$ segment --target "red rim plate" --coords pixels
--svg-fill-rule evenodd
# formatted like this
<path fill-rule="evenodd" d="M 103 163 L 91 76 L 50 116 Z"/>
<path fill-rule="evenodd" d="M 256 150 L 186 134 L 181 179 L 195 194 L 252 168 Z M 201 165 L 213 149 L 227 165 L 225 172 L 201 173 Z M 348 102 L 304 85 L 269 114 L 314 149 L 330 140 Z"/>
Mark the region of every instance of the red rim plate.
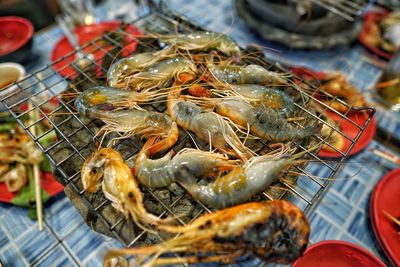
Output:
<path fill-rule="evenodd" d="M 311 246 L 305 251 L 304 255 L 297 260 L 291 267 L 331 267 L 335 266 L 356 267 L 386 267 L 386 265 L 368 250 L 354 244 L 348 242 L 335 240 L 329 240 L 325 241 L 319 242 Z"/>
<path fill-rule="evenodd" d="M 368 125 L 364 130 L 358 140 L 348 154 L 349 155 L 353 155 L 365 149 L 372 140 L 375 135 L 377 127 L 375 117 L 372 117 Z M 338 126 L 341 131 L 353 140 L 359 133 L 360 129 L 344 117 Z M 364 125 L 369 116 L 368 112 L 349 112 L 346 117 L 360 126 Z M 328 158 L 341 158 L 342 156 L 339 152 L 322 149 L 319 152 L 318 156 Z M 335 122 L 339 122 L 342 117 L 339 115 L 331 111 L 327 111 L 327 115 Z M 352 142 L 344 136 L 344 144 L 340 151 L 344 153 L 348 150 Z"/>
<path fill-rule="evenodd" d="M 316 79 L 321 80 L 325 78 L 326 77 L 326 73 L 324 72 L 319 72 L 309 69 L 305 67 L 292 67 L 290 69 L 293 74 L 298 76 L 307 81 L 313 80 Z"/>
<path fill-rule="evenodd" d="M 34 28 L 31 22 L 25 18 L 14 16 L 7 16 L 3 17 L 0 17 L 0 56 L 8 54 L 15 51 L 27 43 L 32 37 L 34 32 Z"/>
<path fill-rule="evenodd" d="M 74 51 L 75 50 L 64 35 L 60 40 L 58 40 L 51 53 L 51 62 L 55 62 L 52 67 L 61 75 L 64 77 L 72 79 L 77 76 L 77 70 L 70 66 L 69 65 L 75 60 L 75 53 L 74 53 L 59 61 L 57 60 Z M 95 24 L 84 26 L 80 26 L 75 29 L 75 33 L 81 46 L 103 35 L 107 32 L 117 30 L 122 24 L 118 21 L 106 21 Z M 124 41 L 127 45 L 123 48 L 125 52 L 129 52 L 132 53 L 136 48 L 136 43 L 133 37 L 140 34 L 139 29 L 131 25 L 127 25 L 125 29 L 126 36 Z M 114 47 L 113 45 L 105 46 L 101 44 L 97 45 L 102 48 L 100 49 L 93 45 L 89 45 L 82 50 L 92 54 L 96 63 L 101 66 L 103 56 L 104 58 L 105 53 Z"/>
<path fill-rule="evenodd" d="M 378 23 L 383 17 L 387 16 L 390 12 L 386 11 L 383 11 L 379 12 L 371 12 L 367 13 L 364 17 L 364 22 L 360 33 L 358 39 L 361 44 L 369 50 L 379 56 L 385 59 L 390 59 L 392 56 L 392 54 L 385 51 L 371 44 L 367 41 L 368 36 L 370 33 L 371 29 L 371 25 Z"/>
<path fill-rule="evenodd" d="M 384 175 L 373 190 L 370 205 L 370 215 L 374 232 L 383 250 L 390 260 L 391 259 L 396 266 L 400 266 L 400 235 L 397 230 L 385 216 L 382 211 L 385 211 L 398 218 L 400 217 L 400 207 L 398 204 L 400 201 L 400 167 Z"/>
<path fill-rule="evenodd" d="M 41 172 L 41 185 L 44 190 L 51 196 L 54 196 L 62 192 L 64 187 L 59 183 L 56 181 L 52 173 L 46 172 Z M 6 183 L 0 183 L 0 202 L 11 203 L 11 200 L 17 196 L 19 192 L 13 193 L 11 193 L 7 188 L 5 184 Z"/>
<path fill-rule="evenodd" d="M 375 117 L 373 117 L 356 143 L 348 154 L 349 155 L 353 155 L 359 152 L 368 146 L 368 145 L 372 140 L 375 134 L 377 129 Z M 326 73 L 314 71 L 305 67 L 293 67 L 291 69 L 292 73 L 306 80 L 311 80 L 316 79 L 321 80 L 326 77 Z M 340 130 L 352 139 L 354 139 L 359 133 L 360 129 L 354 125 L 349 121 L 343 118 L 339 125 Z M 364 125 L 369 116 L 368 112 L 356 111 L 350 110 L 346 116 L 352 121 L 360 126 Z M 341 158 L 342 156 L 339 152 L 321 149 L 318 156 L 328 158 Z M 332 111 L 327 110 L 327 115 L 335 122 L 340 122 L 341 116 Z M 352 142 L 343 136 L 344 140 L 344 144 L 342 148 L 341 147 L 341 152 L 345 153 L 348 149 Z"/>

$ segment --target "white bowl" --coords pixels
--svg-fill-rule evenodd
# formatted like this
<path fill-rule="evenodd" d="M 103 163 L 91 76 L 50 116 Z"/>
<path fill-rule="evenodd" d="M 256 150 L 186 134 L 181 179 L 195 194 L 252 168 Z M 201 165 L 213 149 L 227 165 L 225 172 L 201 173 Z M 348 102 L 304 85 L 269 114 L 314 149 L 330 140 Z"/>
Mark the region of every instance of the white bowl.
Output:
<path fill-rule="evenodd" d="M 13 63 L 9 62 L 10 63 L 0 63 L 0 99 L 2 100 L 8 96 L 20 90 L 15 83 L 19 81 L 24 78 L 26 73 L 25 68 L 21 65 L 17 63 Z M 17 93 L 10 97 L 5 100 L 7 105 L 11 105 L 19 100 L 20 96 L 23 94 Z M 7 110 L 6 106 L 0 101 L 0 111 Z"/>

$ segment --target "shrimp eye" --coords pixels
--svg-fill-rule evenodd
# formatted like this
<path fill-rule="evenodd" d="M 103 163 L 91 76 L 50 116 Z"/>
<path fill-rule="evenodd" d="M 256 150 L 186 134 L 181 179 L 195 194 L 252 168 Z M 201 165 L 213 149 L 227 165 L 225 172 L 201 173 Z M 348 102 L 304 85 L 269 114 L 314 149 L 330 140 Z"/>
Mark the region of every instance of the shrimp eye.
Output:
<path fill-rule="evenodd" d="M 129 191 L 131 192 L 128 192 L 128 197 L 133 198 L 134 194 L 133 196 L 133 192 Z"/>
<path fill-rule="evenodd" d="M 237 79 L 235 78 L 233 78 L 232 81 L 232 83 L 237 83 Z"/>
<path fill-rule="evenodd" d="M 227 143 L 225 143 L 224 146 L 225 148 L 229 149 L 233 148 Z"/>

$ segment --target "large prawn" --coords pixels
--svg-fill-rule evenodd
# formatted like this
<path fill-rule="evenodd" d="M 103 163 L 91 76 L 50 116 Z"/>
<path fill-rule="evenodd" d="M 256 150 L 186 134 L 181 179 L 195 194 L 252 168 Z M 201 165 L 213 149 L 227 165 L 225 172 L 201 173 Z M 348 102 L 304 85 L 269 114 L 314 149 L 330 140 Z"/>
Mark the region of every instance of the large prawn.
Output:
<path fill-rule="evenodd" d="M 255 105 L 253 105 L 241 97 L 226 97 L 224 98 L 216 98 L 195 100 L 196 102 L 202 106 L 209 107 L 214 107 L 217 113 L 228 118 L 235 123 L 245 129 L 249 129 L 252 134 L 264 140 L 280 142 L 298 140 L 319 133 L 321 129 L 321 125 L 317 124 L 312 126 L 298 127 L 292 124 L 282 117 L 280 113 L 263 103 Z M 286 109 L 282 108 L 279 110 L 283 111 Z"/>
<path fill-rule="evenodd" d="M 150 90 L 157 88 L 169 86 L 174 80 L 183 83 L 187 82 L 192 81 L 196 79 L 197 69 L 196 64 L 192 61 L 186 58 L 178 56 L 178 57 L 171 58 L 160 61 L 155 64 L 150 66 L 146 68 L 140 72 L 126 77 L 126 84 L 129 86 L 120 89 L 129 89 L 137 91 Z"/>
<path fill-rule="evenodd" d="M 112 258 L 118 256 L 135 256 L 143 260 L 139 264 L 147 267 L 151 266 L 213 262 L 231 262 L 236 258 L 247 254 L 252 254 L 267 263 L 272 262 L 284 264 L 289 264 L 301 256 L 307 246 L 310 232 L 310 226 L 304 214 L 294 205 L 286 201 L 275 200 L 266 202 L 253 202 L 217 211 L 209 214 L 205 214 L 186 226 L 168 226 L 162 228 L 166 231 L 180 235 L 161 244 L 150 246 L 113 250 L 107 253 L 105 257 L 105 263 L 107 267 Z M 159 258 L 159 256 L 168 253 L 179 253 L 179 257 L 175 258 L 170 256 Z"/>
<path fill-rule="evenodd" d="M 126 218 L 131 217 L 138 226 L 145 228 L 149 225 L 156 225 L 166 223 L 170 223 L 171 219 L 161 219 L 147 211 L 144 206 L 143 197 L 138 185 L 132 174 L 131 170 L 126 164 L 120 153 L 110 148 L 103 148 L 91 154 L 85 161 L 81 170 L 81 178 L 84 189 L 90 193 L 96 192 L 101 188 L 106 198 L 110 200 L 115 208 L 125 214 Z"/>
<path fill-rule="evenodd" d="M 102 86 L 98 86 L 91 88 L 84 91 L 78 96 L 76 101 L 77 105 L 80 105 L 79 109 L 81 112 L 88 113 L 97 107 L 104 106 L 108 106 L 113 109 L 129 108 L 130 109 L 140 109 L 140 104 L 154 103 L 160 101 L 164 101 L 170 89 L 171 88 L 161 88 L 156 91 L 149 91 L 141 92 L 121 90 L 110 87 Z"/>
<path fill-rule="evenodd" d="M 155 64 L 159 61 L 167 58 L 172 57 L 169 49 L 166 49 L 155 52 L 146 52 L 135 54 L 129 57 L 120 59 L 114 63 L 109 69 L 107 73 L 107 84 L 112 87 L 124 89 L 129 87 L 128 81 L 127 77 L 131 76 Z"/>
<path fill-rule="evenodd" d="M 253 154 L 249 149 L 245 147 L 229 123 L 216 113 L 206 111 L 201 108 L 192 102 L 186 101 L 179 97 L 181 89 L 172 90 L 168 95 L 167 104 L 168 111 L 172 119 L 176 121 L 179 126 L 186 130 L 193 132 L 196 136 L 204 141 L 208 142 L 220 151 L 227 154 L 236 156 L 242 159 L 249 159 Z"/>
<path fill-rule="evenodd" d="M 135 166 L 136 176 L 140 183 L 151 188 L 159 188 L 167 186 L 176 181 L 177 170 L 183 166 L 186 168 L 197 177 L 210 176 L 214 176 L 220 172 L 225 171 L 234 167 L 238 161 L 236 160 L 229 160 L 226 156 L 216 153 L 187 148 L 180 151 L 172 158 L 174 152 L 171 151 L 161 158 L 157 159 L 150 159 L 149 157 L 150 151 L 155 143 L 154 138 L 150 138 L 141 149 L 137 156 Z"/>
<path fill-rule="evenodd" d="M 269 185 L 273 183 L 284 170 L 293 164 L 308 151 L 302 152 L 289 157 L 283 153 L 284 150 L 277 155 L 266 155 L 254 157 L 241 166 L 237 166 L 223 176 L 219 176 L 216 180 L 205 185 L 198 185 L 195 174 L 183 166 L 179 167 L 177 178 L 178 182 L 186 189 L 191 196 L 206 205 L 218 209 L 242 203 L 249 200 L 253 196 L 266 190 Z"/>
<path fill-rule="evenodd" d="M 295 106 L 294 102 L 290 95 L 284 91 L 280 89 L 267 87 L 262 85 L 254 84 L 212 84 L 216 88 L 211 90 L 214 94 L 219 95 L 223 97 L 230 96 L 240 96 L 246 100 L 251 103 L 258 104 L 262 104 L 269 107 L 274 110 L 285 116 L 290 116 L 294 114 Z"/>
<path fill-rule="evenodd" d="M 117 139 L 126 138 L 136 134 L 145 137 L 157 137 L 158 141 L 157 144 L 153 145 L 150 153 L 151 155 L 171 147 L 176 143 L 179 137 L 179 131 L 177 125 L 168 115 L 152 111 L 143 110 L 120 110 L 112 111 L 102 110 L 102 106 L 88 107 L 83 98 L 78 98 L 75 103 L 76 108 L 80 113 L 89 117 L 102 120 L 105 124 L 101 129 L 98 134 L 104 133 L 106 135 L 111 132 L 116 132 L 121 135 Z"/>
<path fill-rule="evenodd" d="M 218 81 L 230 84 L 250 84 L 271 85 L 275 85 L 288 84 L 287 77 L 288 79 L 288 74 L 281 73 L 270 71 L 261 66 L 253 64 L 248 65 L 244 66 L 240 65 L 228 65 L 224 64 L 216 65 L 210 62 L 206 65 L 212 77 Z"/>
<path fill-rule="evenodd" d="M 193 51 L 202 51 L 217 50 L 228 56 L 238 56 L 241 54 L 240 49 L 233 39 L 226 35 L 222 33 L 213 32 L 205 31 L 195 31 L 195 32 L 175 34 L 176 35 L 160 35 L 156 37 L 161 41 L 179 49 Z"/>

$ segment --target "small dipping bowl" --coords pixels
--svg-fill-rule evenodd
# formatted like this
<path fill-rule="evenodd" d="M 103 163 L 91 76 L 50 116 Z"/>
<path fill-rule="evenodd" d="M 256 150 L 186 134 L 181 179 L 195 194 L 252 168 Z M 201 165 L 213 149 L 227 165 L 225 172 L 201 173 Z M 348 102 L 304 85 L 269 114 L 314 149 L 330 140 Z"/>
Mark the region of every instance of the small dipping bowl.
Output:
<path fill-rule="evenodd" d="M 25 69 L 22 65 L 15 63 L 0 63 L 0 100 L 16 92 L 18 89 L 17 85 L 13 84 L 24 78 L 26 73 Z M 5 100 L 8 105 L 17 102 L 22 95 L 23 94 L 16 93 L 15 95 L 11 96 Z M 7 110 L 6 106 L 2 103 L 0 103 L 0 111 L 4 111 Z"/>

